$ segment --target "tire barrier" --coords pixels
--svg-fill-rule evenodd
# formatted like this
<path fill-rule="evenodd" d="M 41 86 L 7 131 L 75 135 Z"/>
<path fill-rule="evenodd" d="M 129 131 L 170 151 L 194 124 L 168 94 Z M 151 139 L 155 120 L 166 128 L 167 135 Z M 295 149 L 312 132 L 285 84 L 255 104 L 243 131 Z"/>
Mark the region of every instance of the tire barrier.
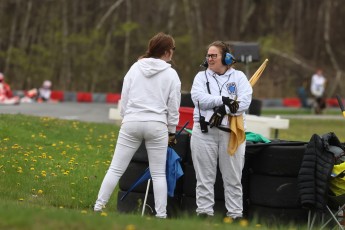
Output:
<path fill-rule="evenodd" d="M 243 195 L 243 215 L 249 219 L 259 217 L 261 221 L 270 223 L 289 222 L 296 222 L 301 221 L 305 223 L 307 219 L 307 211 L 301 208 L 297 185 L 297 177 L 306 146 L 307 142 L 301 142 L 277 140 L 272 140 L 272 143 L 257 143 L 247 142 L 245 161 L 242 177 Z M 178 142 L 174 149 L 180 156 L 182 160 L 181 164 L 184 174 L 177 182 L 174 197 L 168 197 L 168 204 L 171 214 L 167 214 L 171 217 L 177 216 L 181 214 L 196 215 L 196 196 L 195 192 L 196 184 L 196 178 L 190 151 L 190 135 L 186 133 L 182 133 L 179 137 Z M 143 143 L 137 151 L 124 174 L 121 178 L 119 184 L 120 190 L 118 200 L 123 195 L 142 174 L 148 166 L 148 161 L 146 149 Z M 147 183 L 143 183 L 135 188 L 123 201 L 118 201 L 118 211 L 123 212 L 138 212 L 138 207 L 143 200 L 146 192 Z M 215 204 L 214 209 L 216 214 L 224 215 L 226 212 L 224 198 L 223 183 L 219 167 L 214 188 Z M 148 195 L 148 204 L 153 206 L 153 191 L 151 182 Z"/>
<path fill-rule="evenodd" d="M 117 104 L 120 99 L 121 95 L 120 93 L 102 93 L 80 92 L 74 92 L 58 90 L 52 90 L 51 99 L 61 102 L 77 102 L 77 95 L 80 93 L 85 95 L 85 93 L 90 94 L 92 99 L 90 101 L 90 96 L 86 96 L 88 99 L 85 100 L 85 96 L 78 95 L 83 99 L 79 102 L 112 103 Z M 251 105 L 249 114 L 257 115 L 261 115 L 261 107 L 301 107 L 300 99 L 296 97 L 297 98 L 269 98 L 260 100 L 254 99 L 253 105 Z M 191 98 L 190 93 L 182 93 L 180 107 L 189 107 L 194 108 L 194 104 Z M 333 107 L 338 108 L 338 103 L 336 98 L 327 98 L 326 101 L 327 107 Z M 22 90 L 13 90 L 13 95 L 16 96 L 23 97 L 26 91 Z M 308 98 L 308 101 L 312 102 L 312 98 Z"/>
<path fill-rule="evenodd" d="M 250 204 L 260 205 L 263 206 L 275 208 L 297 208 L 301 207 L 299 201 L 299 197 L 297 185 L 297 177 L 293 177 L 271 176 L 254 174 L 251 175 L 249 188 L 250 188 L 249 194 L 250 200 Z"/>
<path fill-rule="evenodd" d="M 145 198 L 145 193 L 131 192 L 122 200 L 121 201 L 121 197 L 127 192 L 125 191 L 119 190 L 118 194 L 117 195 L 117 211 L 122 213 L 126 213 L 139 214 L 141 215 Z M 180 216 L 181 212 L 181 197 L 168 197 L 167 204 L 167 213 L 169 217 L 176 217 Z M 154 204 L 154 195 L 152 194 L 148 194 L 147 197 L 144 215 L 152 216 L 155 215 Z"/>
<path fill-rule="evenodd" d="M 306 148 L 306 144 L 302 142 L 300 145 L 270 145 L 265 148 L 262 152 L 254 157 L 252 165 L 252 169 L 254 173 L 259 174 L 269 175 L 276 176 L 292 176 L 297 177 L 299 172 L 300 166 L 302 162 L 304 152 Z"/>
<path fill-rule="evenodd" d="M 296 224 L 300 224 L 305 227 L 308 217 L 308 210 L 299 208 L 276 208 L 263 206 L 259 205 L 255 205 L 251 204 L 249 207 L 250 212 L 248 218 L 257 220 L 260 223 L 265 223 L 263 224 L 278 226 L 282 224 L 289 224 L 291 223 Z M 281 226 L 277 228 L 281 228 Z"/>
<path fill-rule="evenodd" d="M 191 98 L 191 94 L 189 93 L 182 93 L 181 95 L 181 99 L 180 106 L 183 107 L 190 107 L 194 108 L 194 104 Z"/>
<path fill-rule="evenodd" d="M 261 114 L 262 105 L 262 101 L 257 99 L 252 99 L 251 103 L 248 109 L 248 114 L 250 114 L 260 116 Z"/>

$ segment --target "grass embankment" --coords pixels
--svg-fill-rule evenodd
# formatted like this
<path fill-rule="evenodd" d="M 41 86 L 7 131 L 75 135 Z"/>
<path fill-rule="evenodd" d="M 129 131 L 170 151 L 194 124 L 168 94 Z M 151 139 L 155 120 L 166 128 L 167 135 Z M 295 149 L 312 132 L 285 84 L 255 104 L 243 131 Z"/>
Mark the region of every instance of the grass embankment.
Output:
<path fill-rule="evenodd" d="M 111 160 L 119 127 L 111 124 L 102 124 L 18 115 L 0 115 L 0 229 L 155 229 L 229 229 L 244 228 L 242 226 L 226 223 L 221 220 L 210 222 L 189 217 L 176 219 L 160 220 L 150 217 L 143 217 L 139 215 L 125 215 L 116 212 L 116 190 L 114 193 L 104 213 L 94 213 L 91 208 L 96 198 L 100 185 Z M 324 120 L 290 120 L 290 129 L 280 131 L 279 138 L 286 140 L 299 140 L 308 141 L 313 133 L 322 134 L 331 131 L 335 132 L 343 141 L 345 120 L 328 121 Z M 267 229 L 254 221 L 250 223 L 247 229 L 258 228 Z M 285 225 L 280 229 L 286 229 Z"/>

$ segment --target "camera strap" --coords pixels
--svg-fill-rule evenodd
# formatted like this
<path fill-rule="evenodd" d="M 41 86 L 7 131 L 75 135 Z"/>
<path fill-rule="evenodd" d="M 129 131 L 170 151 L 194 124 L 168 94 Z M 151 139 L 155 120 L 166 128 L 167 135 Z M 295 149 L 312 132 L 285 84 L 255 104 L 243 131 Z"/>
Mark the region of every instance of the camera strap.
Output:
<path fill-rule="evenodd" d="M 207 90 L 210 95 L 212 95 L 210 91 L 209 82 L 206 72 L 206 70 L 204 71 L 205 75 L 207 82 L 206 81 Z M 218 127 L 217 128 L 225 132 L 231 132 L 230 128 Z M 199 120 L 201 116 L 199 104 L 199 100 L 198 102 L 199 114 Z M 218 82 L 217 83 L 218 85 Z"/>

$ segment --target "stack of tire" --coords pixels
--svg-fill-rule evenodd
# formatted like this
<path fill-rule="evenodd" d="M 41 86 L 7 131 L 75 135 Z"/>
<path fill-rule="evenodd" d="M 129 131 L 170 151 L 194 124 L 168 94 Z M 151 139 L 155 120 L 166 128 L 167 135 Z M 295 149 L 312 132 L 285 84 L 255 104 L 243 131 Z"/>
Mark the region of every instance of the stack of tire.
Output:
<path fill-rule="evenodd" d="M 143 142 L 133 157 L 127 169 L 119 181 L 119 188 L 117 204 L 117 211 L 124 213 L 141 213 L 143 207 L 147 185 L 147 181 L 136 186 L 125 198 L 121 199 L 138 179 L 142 176 L 144 172 L 149 166 L 146 148 L 144 142 Z M 181 211 L 181 204 L 183 180 L 183 176 L 177 181 L 176 185 L 174 197 L 168 197 L 168 202 L 167 211 L 169 217 L 176 217 Z M 181 133 L 177 138 L 177 144 L 173 148 L 180 157 L 182 167 L 187 157 L 190 154 L 190 149 L 189 145 L 190 139 L 189 134 L 185 133 Z M 149 187 L 145 210 L 145 215 L 155 215 L 154 204 L 154 199 L 152 181 Z"/>
<path fill-rule="evenodd" d="M 306 142 L 279 142 L 268 144 L 258 144 L 248 145 L 246 153 L 246 167 L 250 170 L 247 202 L 249 219 L 255 218 L 268 224 L 279 224 L 289 222 L 305 224 L 307 219 L 308 211 L 302 208 L 299 200 L 299 196 L 297 184 L 297 179 L 300 167 L 306 147 Z"/>

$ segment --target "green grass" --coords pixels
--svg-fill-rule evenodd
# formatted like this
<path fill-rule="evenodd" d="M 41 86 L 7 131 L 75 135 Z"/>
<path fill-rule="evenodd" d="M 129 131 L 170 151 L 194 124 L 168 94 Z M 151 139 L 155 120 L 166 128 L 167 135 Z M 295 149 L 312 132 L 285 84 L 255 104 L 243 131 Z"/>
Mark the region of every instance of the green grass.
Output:
<path fill-rule="evenodd" d="M 279 130 L 278 139 L 284 140 L 299 141 L 306 141 L 308 142 L 313 134 L 323 135 L 329 132 L 334 132 L 337 136 L 341 142 L 345 142 L 345 119 L 341 120 L 332 120 L 324 119 L 326 120 L 310 119 L 289 119 L 289 128 L 284 130 L 284 129 Z M 271 136 L 274 136 L 273 129 Z"/>
<path fill-rule="evenodd" d="M 112 157 L 119 127 L 111 124 L 90 123 L 20 115 L 0 115 L 0 229 L 129 229 L 222 229 L 243 229 L 243 226 L 225 223 L 221 220 L 211 222 L 187 216 L 176 219 L 159 220 L 148 216 L 141 218 L 140 214 L 126 215 L 116 212 L 116 190 L 107 206 L 106 212 L 102 214 L 92 212 L 92 206 L 95 201 L 99 188 Z M 332 131 L 337 134 L 341 141 L 345 141 L 345 120 L 304 120 L 290 119 L 290 129 L 280 131 L 279 138 L 285 140 L 308 141 L 313 133 L 323 134 Z M 257 229 L 260 224 L 253 220 L 246 229 Z M 281 226 L 277 228 L 286 230 L 287 226 Z M 259 229 L 267 229 L 262 225 Z"/>
<path fill-rule="evenodd" d="M 262 116 L 267 116 L 280 114 L 283 115 L 309 115 L 313 114 L 313 111 L 311 109 L 299 108 L 280 108 L 269 107 L 265 108 L 262 108 Z M 338 108 L 326 108 L 323 112 L 324 115 L 337 115 L 341 116 L 341 110 Z"/>

